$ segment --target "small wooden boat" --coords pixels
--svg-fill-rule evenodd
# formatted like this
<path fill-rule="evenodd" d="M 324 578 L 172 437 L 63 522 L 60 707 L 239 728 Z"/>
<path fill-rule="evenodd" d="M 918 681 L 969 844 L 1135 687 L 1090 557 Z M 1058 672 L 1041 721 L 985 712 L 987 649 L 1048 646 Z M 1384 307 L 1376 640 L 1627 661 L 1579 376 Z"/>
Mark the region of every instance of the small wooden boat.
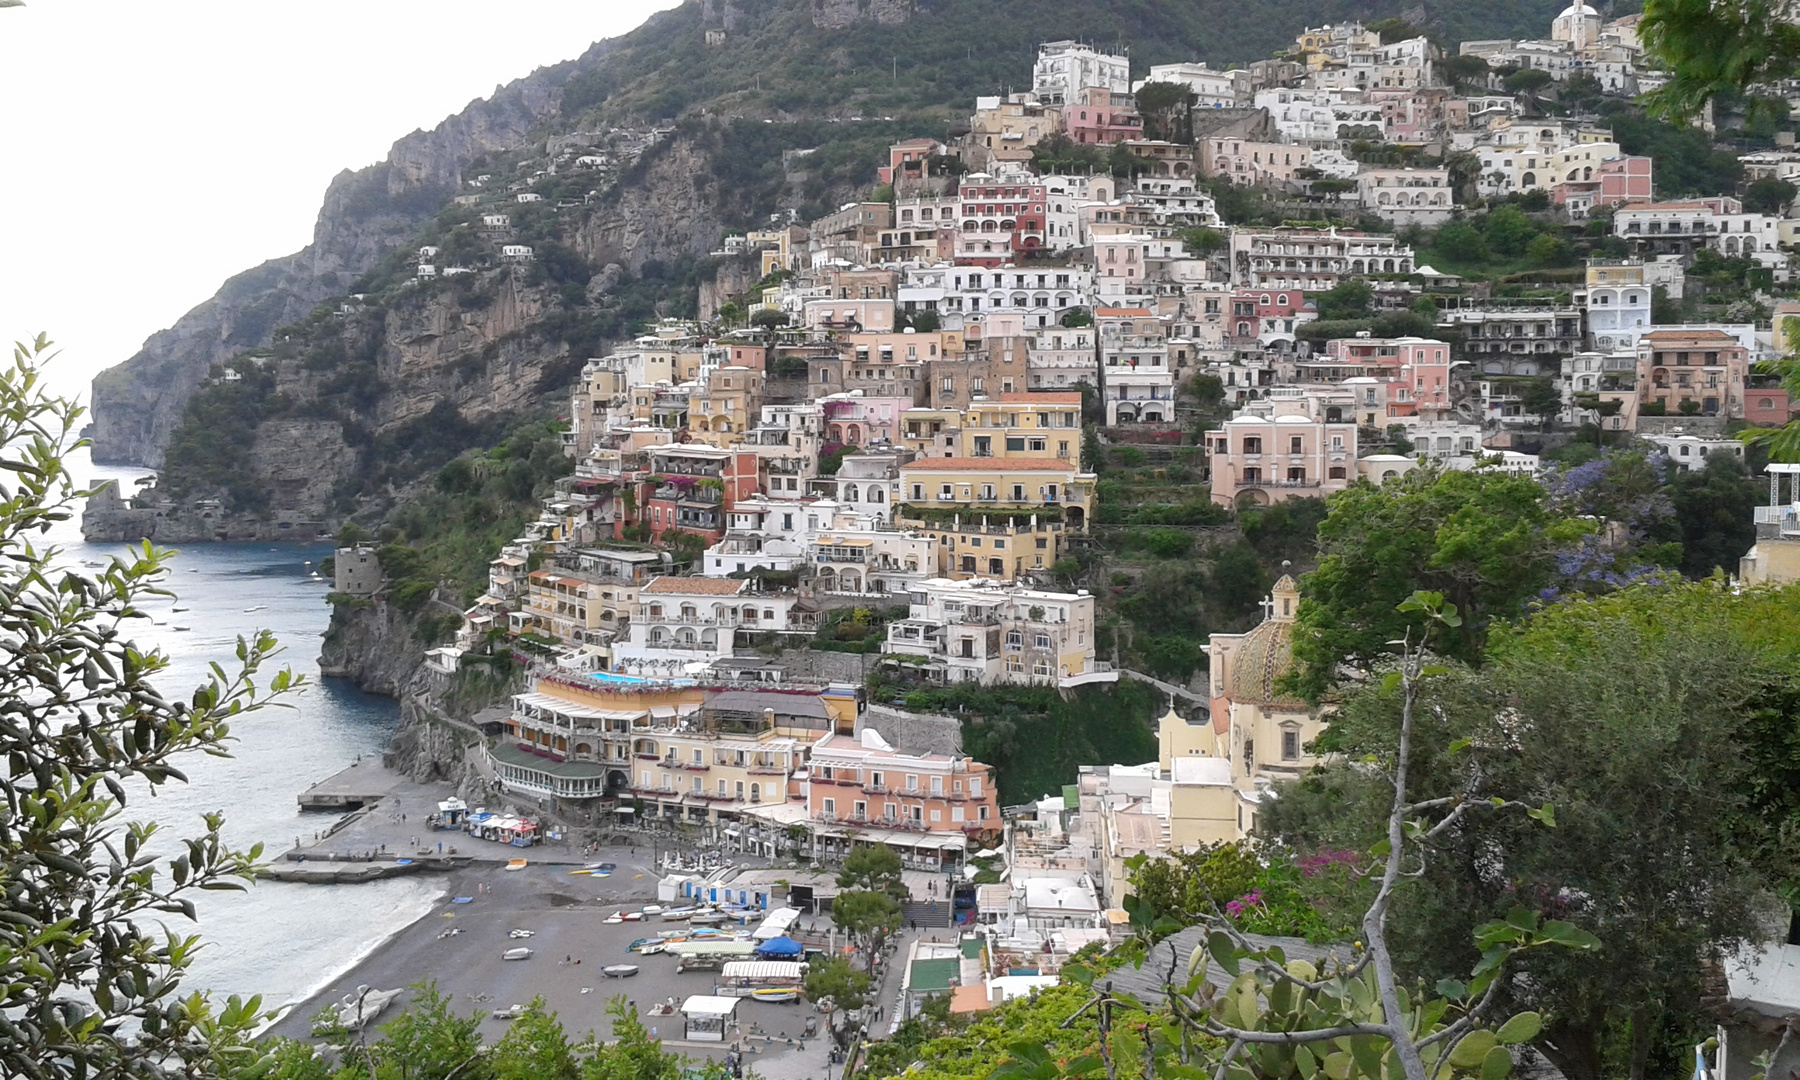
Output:
<path fill-rule="evenodd" d="M 525 960 L 534 955 L 534 950 L 527 947 L 517 947 L 505 951 L 502 956 L 502 959 L 508 961 Z"/>
<path fill-rule="evenodd" d="M 601 970 L 603 975 L 610 978 L 626 978 L 634 976 L 640 971 L 638 965 L 621 964 L 603 966 Z"/>
<path fill-rule="evenodd" d="M 752 991 L 751 997 L 755 1000 L 776 1003 L 791 1003 L 799 1000 L 800 992 L 794 989 L 778 988 L 763 988 Z"/>

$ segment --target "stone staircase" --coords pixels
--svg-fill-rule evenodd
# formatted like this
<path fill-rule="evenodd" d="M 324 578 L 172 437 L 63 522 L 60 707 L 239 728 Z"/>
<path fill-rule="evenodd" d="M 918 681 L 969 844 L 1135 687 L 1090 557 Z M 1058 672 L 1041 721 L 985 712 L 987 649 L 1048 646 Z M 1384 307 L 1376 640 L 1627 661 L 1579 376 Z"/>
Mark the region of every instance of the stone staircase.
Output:
<path fill-rule="evenodd" d="M 902 918 L 907 926 L 915 925 L 920 928 L 946 928 L 952 925 L 953 904 L 941 898 L 936 901 L 934 910 L 931 900 L 922 901 L 910 900 L 902 903 Z"/>

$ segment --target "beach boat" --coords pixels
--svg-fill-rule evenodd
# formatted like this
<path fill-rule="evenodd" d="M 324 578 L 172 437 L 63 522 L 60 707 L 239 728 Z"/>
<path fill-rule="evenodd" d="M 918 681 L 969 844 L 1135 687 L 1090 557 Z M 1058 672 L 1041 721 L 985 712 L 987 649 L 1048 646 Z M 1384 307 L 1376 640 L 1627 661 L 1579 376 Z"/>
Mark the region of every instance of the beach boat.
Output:
<path fill-rule="evenodd" d="M 641 910 L 644 916 L 660 916 L 664 910 L 661 906 L 652 904 L 644 906 Z"/>
<path fill-rule="evenodd" d="M 527 868 L 528 862 L 525 858 L 516 858 L 509 861 L 503 870 L 508 871 L 521 871 Z"/>
<path fill-rule="evenodd" d="M 674 908 L 666 909 L 660 913 L 660 918 L 664 921 L 681 921 L 686 920 L 697 913 L 698 909 L 690 907 L 686 908 Z"/>
<path fill-rule="evenodd" d="M 654 955 L 662 953 L 668 948 L 669 943 L 662 941 L 653 941 L 647 943 L 637 950 L 642 955 Z"/>
<path fill-rule="evenodd" d="M 344 995 L 340 1003 L 331 1010 L 333 1023 L 337 1026 L 354 1031 L 360 1031 L 373 1022 L 385 1008 L 405 992 L 403 988 L 386 991 L 373 990 L 364 984 L 354 992 Z"/>
<path fill-rule="evenodd" d="M 535 931 L 527 929 L 518 929 L 516 928 L 509 931 L 509 937 L 513 939 L 522 939 L 529 938 L 535 935 Z"/>
<path fill-rule="evenodd" d="M 798 990 L 787 988 L 763 988 L 752 991 L 751 996 L 754 1000 L 775 1003 L 791 1003 L 799 1000 L 800 994 Z"/>
<path fill-rule="evenodd" d="M 491 1018 L 502 1020 L 512 1020 L 521 1017 L 527 1010 L 526 1006 L 519 1004 L 514 1004 L 506 1008 L 491 1010 Z"/>
<path fill-rule="evenodd" d="M 729 916 L 719 912 L 701 912 L 690 917 L 690 924 L 696 926 L 711 926 L 715 927 L 723 925 L 726 921 L 731 921 Z"/>
<path fill-rule="evenodd" d="M 533 949 L 526 947 L 516 947 L 507 950 L 502 954 L 502 959 L 507 961 L 524 960 L 530 958 L 534 953 Z"/>
<path fill-rule="evenodd" d="M 604 924 L 614 925 L 619 924 L 625 921 L 623 917 L 622 913 L 615 913 L 603 920 Z"/>
<path fill-rule="evenodd" d="M 185 626 L 178 626 L 173 627 L 174 632 L 188 632 L 192 628 Z"/>
<path fill-rule="evenodd" d="M 616 869 L 616 864 L 609 862 L 591 862 L 584 864 L 583 868 L 592 871 L 611 871 Z"/>
<path fill-rule="evenodd" d="M 588 875 L 593 873 L 593 870 L 583 869 L 567 871 L 570 876 L 583 875 Z"/>
<path fill-rule="evenodd" d="M 638 965 L 621 964 L 619 965 L 608 965 L 601 968 L 602 974 L 610 978 L 625 978 L 635 976 L 639 970 Z"/>
<path fill-rule="evenodd" d="M 645 915 L 640 911 L 619 912 L 620 918 L 624 921 L 642 921 Z"/>

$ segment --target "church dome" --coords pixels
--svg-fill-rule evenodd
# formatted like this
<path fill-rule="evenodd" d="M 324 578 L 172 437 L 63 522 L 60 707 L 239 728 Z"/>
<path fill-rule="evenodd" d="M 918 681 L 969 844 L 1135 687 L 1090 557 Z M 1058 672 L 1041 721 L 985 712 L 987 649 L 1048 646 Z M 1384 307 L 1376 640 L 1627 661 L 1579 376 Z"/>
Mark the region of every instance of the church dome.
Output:
<path fill-rule="evenodd" d="M 1276 684 L 1293 668 L 1292 635 L 1299 590 L 1292 577 L 1285 575 L 1272 588 L 1270 612 L 1262 623 L 1244 636 L 1236 650 L 1226 694 L 1233 702 L 1264 705 L 1273 704 L 1303 706 L 1304 702 L 1290 694 L 1277 691 Z"/>
<path fill-rule="evenodd" d="M 1598 18 L 1600 13 L 1594 8 L 1584 3 L 1576 2 L 1565 8 L 1557 18 L 1586 17 Z"/>

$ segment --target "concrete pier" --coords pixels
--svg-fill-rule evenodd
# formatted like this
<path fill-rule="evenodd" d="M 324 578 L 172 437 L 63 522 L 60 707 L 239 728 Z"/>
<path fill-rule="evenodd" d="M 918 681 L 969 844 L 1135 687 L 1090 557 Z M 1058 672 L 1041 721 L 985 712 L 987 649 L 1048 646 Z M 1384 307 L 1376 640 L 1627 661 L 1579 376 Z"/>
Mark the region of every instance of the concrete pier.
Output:
<path fill-rule="evenodd" d="M 347 811 L 372 805 L 392 793 L 403 780 L 399 775 L 383 769 L 378 758 L 372 757 L 348 767 L 306 790 L 297 797 L 301 810 Z"/>

